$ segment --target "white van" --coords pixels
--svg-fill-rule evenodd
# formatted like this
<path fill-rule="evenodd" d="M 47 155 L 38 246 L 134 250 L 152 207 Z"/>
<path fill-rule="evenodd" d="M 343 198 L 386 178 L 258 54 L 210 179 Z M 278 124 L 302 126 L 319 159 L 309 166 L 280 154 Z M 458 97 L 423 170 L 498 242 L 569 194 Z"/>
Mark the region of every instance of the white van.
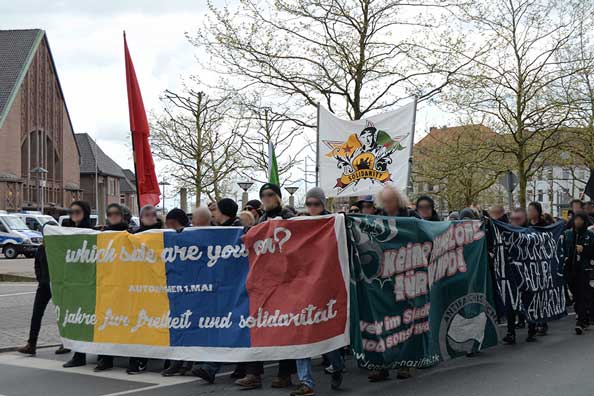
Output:
<path fill-rule="evenodd" d="M 58 225 L 58 223 L 53 217 L 49 215 L 45 215 L 40 212 L 29 211 L 25 212 L 11 214 L 23 220 L 29 229 L 36 231 L 42 232 L 43 227 L 45 224 L 54 225 Z"/>
<path fill-rule="evenodd" d="M 0 214 L 0 247 L 5 257 L 11 259 L 16 258 L 20 253 L 30 258 L 34 256 L 38 248 L 43 243 L 43 238 L 41 233 L 36 231 L 30 230 L 27 226 L 24 221 L 17 216 L 10 214 Z"/>

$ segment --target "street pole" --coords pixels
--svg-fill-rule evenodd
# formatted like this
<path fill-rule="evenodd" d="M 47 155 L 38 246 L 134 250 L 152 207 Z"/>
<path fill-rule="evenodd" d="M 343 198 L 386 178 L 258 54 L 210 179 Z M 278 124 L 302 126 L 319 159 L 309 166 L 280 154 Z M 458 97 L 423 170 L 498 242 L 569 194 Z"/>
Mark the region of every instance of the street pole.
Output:
<path fill-rule="evenodd" d="M 237 183 L 239 187 L 243 190 L 242 197 L 242 209 L 245 208 L 249 199 L 248 191 L 249 189 L 253 184 L 254 183 L 247 181 L 249 182 L 239 182 Z"/>

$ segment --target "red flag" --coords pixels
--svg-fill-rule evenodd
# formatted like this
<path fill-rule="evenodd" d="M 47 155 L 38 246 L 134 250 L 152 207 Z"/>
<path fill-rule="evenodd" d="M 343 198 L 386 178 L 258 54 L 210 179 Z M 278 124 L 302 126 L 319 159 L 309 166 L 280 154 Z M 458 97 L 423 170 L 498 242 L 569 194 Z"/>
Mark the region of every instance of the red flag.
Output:
<path fill-rule="evenodd" d="M 124 34 L 125 61 L 128 99 L 130 122 L 136 178 L 136 185 L 138 197 L 139 210 L 146 205 L 157 205 L 160 201 L 160 191 L 150 147 L 149 138 L 150 132 L 145 110 L 139 86 L 134 68 L 127 45 L 125 33 Z"/>

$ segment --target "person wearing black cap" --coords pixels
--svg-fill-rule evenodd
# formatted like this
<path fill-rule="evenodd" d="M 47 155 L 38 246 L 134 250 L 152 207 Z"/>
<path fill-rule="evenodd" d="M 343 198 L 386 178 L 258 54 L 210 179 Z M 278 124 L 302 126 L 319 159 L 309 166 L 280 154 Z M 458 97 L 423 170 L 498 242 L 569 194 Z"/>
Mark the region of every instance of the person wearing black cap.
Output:
<path fill-rule="evenodd" d="M 178 208 L 174 208 L 167 213 L 166 218 L 166 229 L 173 229 L 179 231 L 186 227 L 188 227 L 190 223 L 187 214 L 182 210 Z"/>
<path fill-rule="evenodd" d="M 250 212 L 254 217 L 256 224 L 263 213 L 262 207 L 262 203 L 259 200 L 255 199 L 247 202 L 246 206 L 243 210 Z"/>
<path fill-rule="evenodd" d="M 213 211 L 211 212 L 216 223 L 221 226 L 241 226 L 240 219 L 237 217 L 238 207 L 237 203 L 233 200 L 229 198 L 223 198 L 217 202 L 217 204 Z"/>
<path fill-rule="evenodd" d="M 174 208 L 167 213 L 166 218 L 166 228 L 174 230 L 178 232 L 182 232 L 184 228 L 190 225 L 189 219 L 186 213 L 182 210 L 178 208 Z M 187 362 L 179 360 L 167 360 L 165 363 L 165 369 L 160 373 L 166 377 L 178 375 L 184 376 L 183 375 L 192 369 L 192 362 Z"/>
<path fill-rule="evenodd" d="M 237 217 L 238 207 L 237 203 L 233 200 L 229 198 L 223 198 L 217 202 L 216 207 L 213 208 L 212 212 L 213 218 L 219 226 L 242 226 L 240 219 Z M 213 384 L 215 380 L 217 372 L 221 369 L 222 363 L 218 362 L 205 362 L 196 366 L 192 371 L 193 374 L 204 380 L 208 383 Z M 239 372 L 243 371 L 243 365 L 239 364 L 235 372 Z"/>
<path fill-rule="evenodd" d="M 260 190 L 260 197 L 264 212 L 257 223 L 262 223 L 271 219 L 279 218 L 286 219 L 294 217 L 293 212 L 282 206 L 282 194 L 279 186 L 272 183 L 265 183 Z M 261 374 L 263 372 L 264 362 L 249 362 L 244 366 L 246 375 L 242 378 L 235 381 L 235 384 L 246 390 L 260 388 L 262 387 Z M 281 360 L 279 363 L 277 378 L 273 379 L 271 386 L 274 388 L 286 388 L 291 386 L 291 374 L 296 372 L 295 360 Z"/>
<path fill-rule="evenodd" d="M 574 297 L 574 306 L 576 314 L 576 322 L 575 331 L 580 336 L 589 325 L 588 311 L 592 308 L 592 290 L 589 285 L 590 281 L 591 265 L 591 261 L 594 257 L 594 233 L 588 230 L 589 222 L 588 216 L 585 212 L 581 211 L 573 214 L 573 228 L 564 232 L 563 246 L 565 255 L 565 271 L 568 285 Z"/>
<path fill-rule="evenodd" d="M 261 199 L 264 212 L 258 221 L 258 223 L 262 223 L 270 219 L 279 218 L 287 219 L 295 216 L 294 213 L 282 205 L 282 195 L 280 187 L 278 185 L 271 183 L 265 183 L 260 190 L 260 199 Z"/>
<path fill-rule="evenodd" d="M 365 196 L 359 197 L 358 201 L 354 204 L 360 209 L 360 213 L 367 215 L 374 215 L 378 214 L 378 211 L 375 205 L 374 201 L 373 196 L 369 195 Z"/>

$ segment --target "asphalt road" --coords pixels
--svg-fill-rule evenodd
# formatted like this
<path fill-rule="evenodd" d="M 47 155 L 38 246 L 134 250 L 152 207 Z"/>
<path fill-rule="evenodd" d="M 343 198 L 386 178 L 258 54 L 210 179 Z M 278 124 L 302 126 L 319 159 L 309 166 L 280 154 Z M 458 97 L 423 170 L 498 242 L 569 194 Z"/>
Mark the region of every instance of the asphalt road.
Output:
<path fill-rule="evenodd" d="M 524 344 L 525 330 L 519 332 L 519 343 L 514 346 L 498 346 L 487 350 L 472 358 L 462 358 L 443 363 L 433 369 L 419 370 L 414 378 L 407 380 L 394 380 L 373 384 L 367 382 L 365 371 L 356 368 L 353 361 L 349 359 L 342 391 L 329 390 L 329 379 L 317 364 L 314 373 L 318 395 L 386 395 L 409 396 L 429 395 L 450 396 L 502 396 L 506 395 L 523 396 L 594 396 L 594 330 L 580 337 L 573 334 L 574 319 L 572 316 L 551 324 L 550 333 L 533 344 Z M 214 385 L 208 385 L 194 377 L 182 377 L 164 378 L 158 374 L 162 361 L 151 361 L 150 372 L 135 376 L 125 374 L 126 359 L 118 359 L 116 368 L 107 372 L 95 373 L 91 370 L 96 357 L 90 356 L 87 366 L 75 369 L 63 369 L 60 364 L 70 356 L 55 356 L 52 348 L 39 350 L 37 357 L 19 356 L 16 352 L 0 353 L 0 395 L 9 396 L 57 395 L 64 396 L 166 395 L 171 396 L 208 395 L 246 395 L 234 386 L 228 374 L 234 367 L 227 365 Z M 275 366 L 266 369 L 263 389 L 252 391 L 247 394 L 268 396 L 277 395 L 288 395 L 290 390 L 277 390 L 269 388 L 270 380 L 275 371 Z M 2 313 L 2 323 L 8 318 Z"/>

